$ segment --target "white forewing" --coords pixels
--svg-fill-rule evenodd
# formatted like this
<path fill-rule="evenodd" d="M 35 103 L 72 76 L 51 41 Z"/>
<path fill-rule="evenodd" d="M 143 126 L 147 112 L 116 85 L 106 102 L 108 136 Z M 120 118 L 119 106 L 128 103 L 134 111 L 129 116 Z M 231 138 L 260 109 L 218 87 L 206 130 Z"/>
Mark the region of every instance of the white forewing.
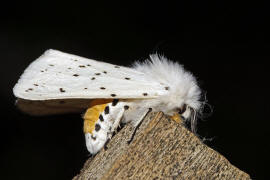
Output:
<path fill-rule="evenodd" d="M 77 98 L 84 99 L 109 98 L 152 98 L 157 97 L 166 93 L 164 86 L 152 79 L 145 76 L 145 74 L 134 69 L 110 64 L 81 57 L 54 50 L 48 50 L 40 57 L 32 63 L 29 66 L 24 72 L 15 86 L 13 90 L 16 97 L 29 100 L 39 100 L 62 99 L 73 99 Z"/>

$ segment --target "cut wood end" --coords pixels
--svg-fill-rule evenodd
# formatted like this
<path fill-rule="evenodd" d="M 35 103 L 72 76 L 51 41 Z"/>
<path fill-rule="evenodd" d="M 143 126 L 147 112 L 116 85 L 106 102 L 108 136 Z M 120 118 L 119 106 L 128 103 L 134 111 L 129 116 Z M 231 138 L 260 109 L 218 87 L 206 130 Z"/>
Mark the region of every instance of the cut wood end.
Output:
<path fill-rule="evenodd" d="M 137 131 L 135 136 L 130 144 L 126 143 L 130 140 L 134 129 L 129 123 L 109 141 L 107 150 L 102 150 L 95 156 L 87 160 L 80 174 L 74 177 L 74 180 L 89 179 L 175 179 L 250 179 L 250 176 L 229 163 L 227 159 L 217 152 L 203 144 L 199 138 L 198 138 L 180 123 L 178 124 L 162 113 L 149 113 L 145 118 Z"/>

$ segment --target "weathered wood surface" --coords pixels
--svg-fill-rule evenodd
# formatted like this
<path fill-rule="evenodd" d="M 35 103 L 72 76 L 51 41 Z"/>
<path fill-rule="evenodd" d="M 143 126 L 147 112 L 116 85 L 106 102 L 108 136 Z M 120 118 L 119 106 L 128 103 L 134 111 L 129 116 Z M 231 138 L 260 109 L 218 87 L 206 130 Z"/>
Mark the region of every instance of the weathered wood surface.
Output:
<path fill-rule="evenodd" d="M 164 179 L 250 179 L 249 175 L 230 164 L 228 160 L 220 154 L 202 143 L 196 136 L 184 127 L 182 123 L 177 123 L 160 113 L 149 113 L 138 130 L 133 140 L 130 144 L 127 143 L 131 137 L 133 130 L 132 126 L 128 125 L 115 135 L 107 145 L 108 149 L 100 152 L 94 157 L 88 159 L 80 173 L 73 180 L 90 179 Z"/>

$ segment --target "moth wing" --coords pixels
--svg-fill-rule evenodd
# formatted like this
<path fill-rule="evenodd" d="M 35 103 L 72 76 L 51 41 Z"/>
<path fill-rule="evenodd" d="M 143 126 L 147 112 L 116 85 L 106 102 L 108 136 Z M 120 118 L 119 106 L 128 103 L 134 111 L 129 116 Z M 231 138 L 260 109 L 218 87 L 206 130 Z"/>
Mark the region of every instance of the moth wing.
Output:
<path fill-rule="evenodd" d="M 54 50 L 48 50 L 40 57 L 29 65 L 24 72 L 17 83 L 14 88 L 14 93 L 16 97 L 24 99 L 33 100 L 65 99 L 71 99 L 78 98 L 82 99 L 111 98 L 152 98 L 160 95 L 165 92 L 162 86 L 159 84 L 146 78 L 144 74 L 133 69 L 88 59 Z"/>
<path fill-rule="evenodd" d="M 55 50 L 47 50 L 45 53 L 29 65 L 21 76 L 18 82 L 13 89 L 14 95 L 20 99 L 29 100 L 37 100 L 36 105 L 40 107 L 45 104 L 48 109 L 57 107 L 61 108 L 59 101 L 38 102 L 38 101 L 51 100 L 74 99 L 123 98 L 121 99 L 138 98 L 154 98 L 166 93 L 166 92 L 163 86 L 153 80 L 148 78 L 144 73 L 135 70 L 131 68 L 113 65 L 108 63 L 93 60 L 65 53 Z M 78 101 L 71 101 L 72 107 L 76 108 Z M 22 107 L 29 110 L 30 108 L 23 105 Z M 55 110 L 58 111 L 68 111 L 67 110 Z M 26 101 L 21 101 L 24 105 Z"/>

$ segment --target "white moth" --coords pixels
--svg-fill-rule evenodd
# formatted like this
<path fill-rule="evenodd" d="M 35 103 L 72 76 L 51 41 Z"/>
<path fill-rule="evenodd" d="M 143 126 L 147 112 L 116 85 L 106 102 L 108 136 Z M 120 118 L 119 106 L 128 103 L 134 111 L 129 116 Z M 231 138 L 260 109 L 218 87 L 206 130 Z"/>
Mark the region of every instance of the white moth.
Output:
<path fill-rule="evenodd" d="M 47 50 L 44 54 L 29 65 L 26 69 L 13 89 L 14 94 L 18 99 L 17 104 L 21 110 L 36 115 L 41 115 L 72 112 L 76 112 L 88 108 L 84 118 L 85 119 L 84 128 L 87 149 L 90 153 L 95 154 L 101 149 L 121 122 L 126 123 L 130 122 L 137 126 L 150 109 L 155 112 L 161 111 L 170 116 L 172 116 L 178 113 L 185 119 L 191 119 L 191 126 L 193 131 L 195 127 L 195 117 L 201 106 L 200 98 L 201 92 L 193 75 L 185 70 L 182 65 L 168 60 L 164 57 L 155 54 L 150 56 L 150 59 L 142 63 L 137 62 L 130 68 L 110 64 L 81 57 L 65 53 L 55 50 Z"/>

